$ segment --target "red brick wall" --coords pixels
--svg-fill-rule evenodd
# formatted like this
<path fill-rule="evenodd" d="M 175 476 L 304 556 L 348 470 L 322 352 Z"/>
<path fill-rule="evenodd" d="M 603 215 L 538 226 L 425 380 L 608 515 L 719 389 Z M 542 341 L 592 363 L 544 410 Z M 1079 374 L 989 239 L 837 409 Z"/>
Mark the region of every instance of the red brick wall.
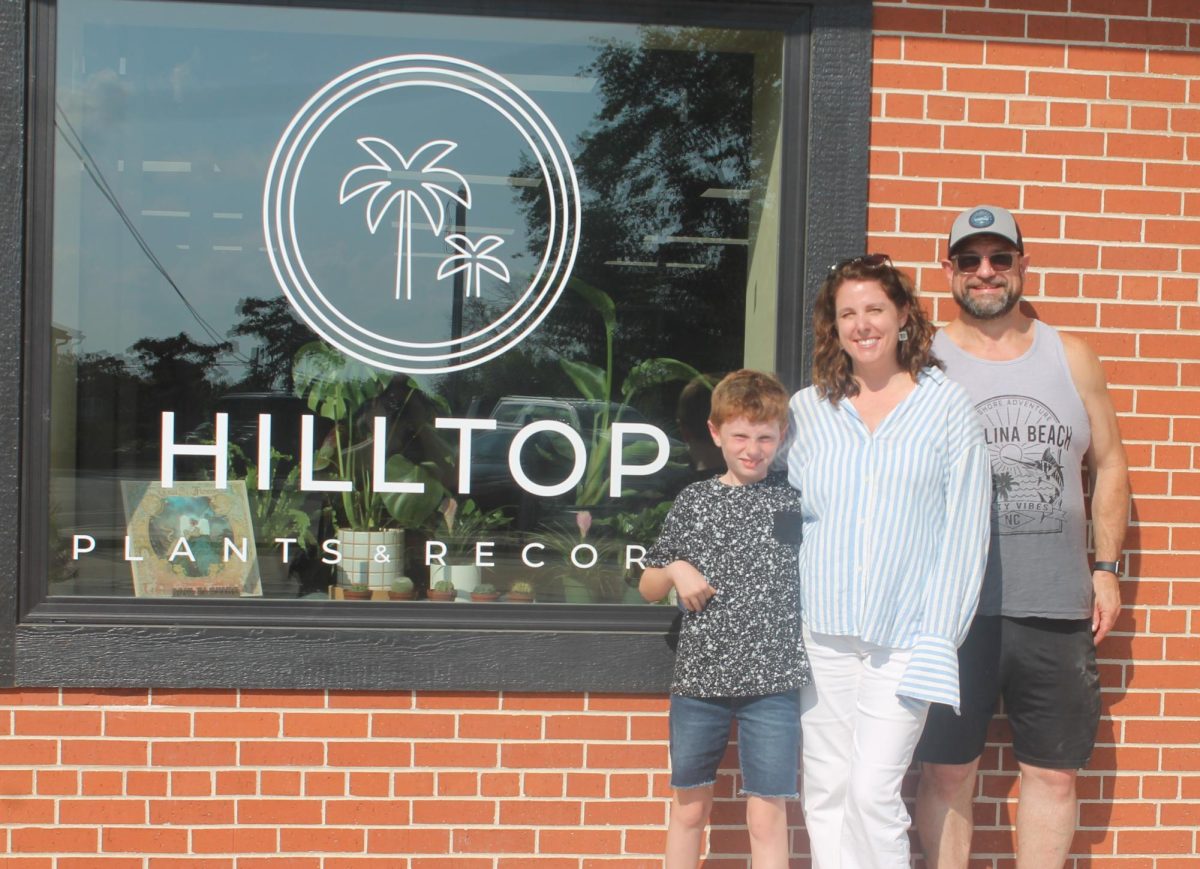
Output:
<path fill-rule="evenodd" d="M 584 695 L 218 691 L 70 691 L 27 689 L 0 692 L 0 848 L 3 869 L 435 869 L 633 867 L 660 866 L 668 795 L 665 705 L 663 697 Z M 725 837 L 734 852 L 744 852 L 744 832 Z"/>
<path fill-rule="evenodd" d="M 951 314 L 937 262 L 949 222 L 960 208 L 988 200 L 1019 211 L 1036 273 L 1027 291 L 1040 317 L 1083 336 L 1105 360 L 1133 468 L 1134 500 L 1125 614 L 1102 650 L 1105 705 L 1100 748 L 1081 781 L 1080 827 L 1072 869 L 1192 869 L 1200 849 L 1200 382 L 1200 168 L 1200 3 L 1196 0 L 966 0 L 938 5 L 880 0 L 876 8 L 875 91 L 871 138 L 870 249 L 887 251 L 916 274 L 942 320 Z M 0 690 L 0 852 L 4 869 L 301 869 L 466 867 L 658 867 L 667 812 L 665 700 L 597 695 L 399 694 Z M 1010 826 L 1016 783 L 1001 720 L 984 761 L 975 865 L 1012 867 Z M 719 779 L 709 867 L 747 867 L 747 848 L 731 770 Z M 807 852 L 797 809 L 794 852 Z"/>
<path fill-rule="evenodd" d="M 1100 650 L 1105 715 L 1092 765 L 1082 776 L 1075 866 L 1172 869 L 1200 866 L 1200 486 L 1200 4 L 1195 0 L 956 0 L 940 3 L 876 2 L 868 249 L 887 251 L 917 276 L 940 321 L 955 315 L 937 260 L 945 254 L 945 235 L 955 213 L 983 201 L 1018 212 L 1036 275 L 1025 291 L 1040 319 L 1081 336 L 1101 355 L 1130 459 L 1134 497 L 1128 542 L 1129 576 L 1121 585 L 1127 609 Z M 985 756 L 975 846 L 979 866 L 1010 866 L 1016 789 L 1013 762 L 1000 722 Z"/>

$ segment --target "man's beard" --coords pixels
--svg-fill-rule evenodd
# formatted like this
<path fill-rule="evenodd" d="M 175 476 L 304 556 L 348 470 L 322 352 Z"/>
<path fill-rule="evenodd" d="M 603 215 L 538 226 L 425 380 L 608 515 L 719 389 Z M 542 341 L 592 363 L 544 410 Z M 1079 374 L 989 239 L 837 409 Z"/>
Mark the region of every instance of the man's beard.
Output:
<path fill-rule="evenodd" d="M 955 300 L 963 311 L 976 319 L 983 320 L 997 319 L 1009 313 L 1021 299 L 1020 289 L 1015 289 L 1010 285 L 1005 285 L 1003 294 L 998 297 L 994 296 L 982 298 L 971 295 L 971 288 L 964 286 L 961 292 L 952 294 Z"/>

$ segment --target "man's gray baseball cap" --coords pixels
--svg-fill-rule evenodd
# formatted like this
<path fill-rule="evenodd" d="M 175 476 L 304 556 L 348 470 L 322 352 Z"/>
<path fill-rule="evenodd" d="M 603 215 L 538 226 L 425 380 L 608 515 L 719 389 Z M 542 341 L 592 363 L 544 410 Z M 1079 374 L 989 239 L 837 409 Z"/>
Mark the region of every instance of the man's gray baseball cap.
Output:
<path fill-rule="evenodd" d="M 981 235 L 994 235 L 1005 239 L 1014 244 L 1020 253 L 1024 254 L 1023 238 L 1019 226 L 1011 213 L 1002 207 L 990 205 L 980 205 L 968 209 L 959 214 L 952 225 L 949 237 L 949 251 L 952 255 L 956 247 L 969 238 Z"/>

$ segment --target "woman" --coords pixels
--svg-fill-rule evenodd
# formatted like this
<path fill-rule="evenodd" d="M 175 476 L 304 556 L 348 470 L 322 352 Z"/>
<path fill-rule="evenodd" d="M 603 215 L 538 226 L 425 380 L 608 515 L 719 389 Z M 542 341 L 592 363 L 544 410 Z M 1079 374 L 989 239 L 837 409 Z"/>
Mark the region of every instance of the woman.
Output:
<path fill-rule="evenodd" d="M 930 350 L 933 328 L 916 302 L 914 285 L 883 254 L 848 259 L 832 268 L 815 301 L 813 385 L 793 396 L 791 407 L 795 436 L 788 459 L 790 481 L 803 496 L 803 542 L 800 549 L 801 609 L 814 683 L 802 690 L 803 802 L 815 869 L 908 868 L 908 816 L 899 791 L 931 701 L 958 706 L 957 650 L 976 606 L 987 551 L 990 471 L 982 430 L 965 391 L 944 376 Z"/>

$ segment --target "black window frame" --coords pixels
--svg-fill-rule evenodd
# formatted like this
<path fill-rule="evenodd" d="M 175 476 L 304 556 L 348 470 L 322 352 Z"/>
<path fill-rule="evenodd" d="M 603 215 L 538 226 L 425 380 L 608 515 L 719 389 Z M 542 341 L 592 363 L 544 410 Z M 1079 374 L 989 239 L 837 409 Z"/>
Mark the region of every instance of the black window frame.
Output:
<path fill-rule="evenodd" d="M 0 399 L 11 411 L 0 422 L 0 523 L 0 685 L 39 686 L 400 690 L 405 689 L 662 692 L 669 682 L 672 608 L 610 605 L 553 605 L 370 607 L 331 608 L 316 601 L 186 602 L 101 598 L 45 599 L 48 454 L 49 292 L 53 149 L 54 0 L 0 4 L 0 302 L 10 315 L 0 319 Z M 796 388 L 809 380 L 811 293 L 830 263 L 862 249 L 866 231 L 868 134 L 870 109 L 871 7 L 869 0 L 686 0 L 608 0 L 502 0 L 276 2 L 280 5 L 380 11 L 404 11 L 765 27 L 785 31 L 785 92 L 796 95 L 784 108 L 784 162 L 776 368 L 786 383 Z"/>

